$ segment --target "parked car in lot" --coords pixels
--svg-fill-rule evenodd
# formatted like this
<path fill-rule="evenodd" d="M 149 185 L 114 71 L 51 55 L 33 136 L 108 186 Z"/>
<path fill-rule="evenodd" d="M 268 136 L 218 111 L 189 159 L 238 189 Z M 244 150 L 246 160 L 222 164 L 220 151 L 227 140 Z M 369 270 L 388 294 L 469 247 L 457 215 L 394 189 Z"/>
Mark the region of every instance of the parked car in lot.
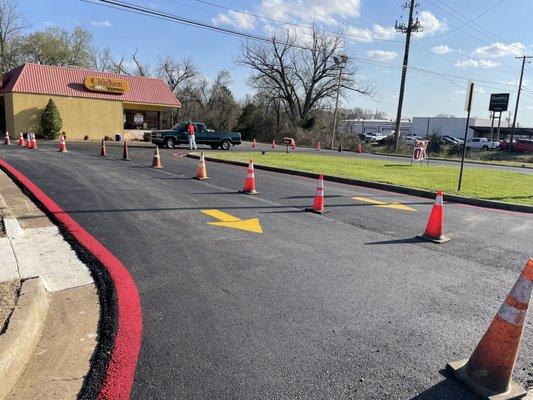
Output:
<path fill-rule="evenodd" d="M 454 146 L 460 146 L 464 144 L 464 140 L 460 138 L 452 136 L 447 135 L 443 135 L 441 138 L 441 140 L 442 144 Z"/>
<path fill-rule="evenodd" d="M 513 140 L 513 151 L 527 153 L 533 153 L 533 140 L 529 139 L 519 139 L 517 140 Z M 509 146 L 509 141 L 507 140 L 503 140 L 500 144 L 500 149 L 503 150 L 507 150 Z"/>
<path fill-rule="evenodd" d="M 373 132 L 375 133 L 365 133 L 363 136 L 365 142 L 370 143 L 383 143 L 383 140 L 388 137 L 388 135 L 381 133 Z"/>
<path fill-rule="evenodd" d="M 527 139 L 520 139 L 513 145 L 513 149 L 518 152 L 531 153 L 533 153 L 533 140 Z"/>
<path fill-rule="evenodd" d="M 500 147 L 500 142 L 498 141 L 491 141 L 486 138 L 473 138 L 468 140 L 467 139 L 466 147 L 472 149 L 478 149 L 482 151 L 492 150 L 499 149 Z"/>
<path fill-rule="evenodd" d="M 418 140 L 423 140 L 424 138 L 412 133 L 410 133 L 403 136 L 405 144 L 410 145 L 414 145 L 415 141 Z"/>
<path fill-rule="evenodd" d="M 509 140 L 505 139 L 500 142 L 500 150 L 507 150 L 509 145 Z M 513 140 L 513 146 L 515 146 L 517 142 L 516 140 Z"/>
<path fill-rule="evenodd" d="M 210 145 L 212 149 L 220 148 L 224 150 L 229 150 L 232 145 L 237 145 L 241 143 L 241 134 L 237 132 L 218 132 L 206 128 L 205 124 L 196 122 L 193 122 L 196 128 L 196 143 Z M 176 125 L 171 130 L 151 131 L 151 142 L 159 146 L 165 146 L 169 148 L 173 148 L 180 144 L 188 144 L 187 122 L 183 122 Z"/>

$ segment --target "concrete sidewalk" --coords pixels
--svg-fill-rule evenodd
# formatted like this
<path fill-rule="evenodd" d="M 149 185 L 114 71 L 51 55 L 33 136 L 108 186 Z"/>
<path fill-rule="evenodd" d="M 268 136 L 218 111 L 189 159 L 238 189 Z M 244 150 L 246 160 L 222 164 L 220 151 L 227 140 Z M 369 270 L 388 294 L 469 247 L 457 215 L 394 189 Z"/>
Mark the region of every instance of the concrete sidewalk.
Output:
<path fill-rule="evenodd" d="M 0 398 L 19 399 L 75 399 L 90 368 L 90 360 L 96 345 L 99 316 L 99 302 L 95 285 L 87 267 L 80 261 L 72 248 L 63 238 L 58 229 L 20 189 L 4 173 L 0 171 L 0 212 L 5 234 L 0 240 L 0 258 L 4 261 L 0 265 L 0 282 L 22 282 L 20 296 L 4 332 L 0 336 Z"/>

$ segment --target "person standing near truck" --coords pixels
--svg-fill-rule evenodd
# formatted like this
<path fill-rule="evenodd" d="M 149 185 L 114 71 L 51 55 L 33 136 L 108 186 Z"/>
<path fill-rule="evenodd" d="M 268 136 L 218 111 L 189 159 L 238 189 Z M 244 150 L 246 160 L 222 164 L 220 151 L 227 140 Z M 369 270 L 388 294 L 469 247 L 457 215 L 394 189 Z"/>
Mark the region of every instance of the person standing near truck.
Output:
<path fill-rule="evenodd" d="M 197 149 L 196 140 L 195 142 L 196 129 L 194 125 L 190 120 L 187 127 L 187 131 L 189 136 L 189 144 L 190 150 L 195 150 Z"/>

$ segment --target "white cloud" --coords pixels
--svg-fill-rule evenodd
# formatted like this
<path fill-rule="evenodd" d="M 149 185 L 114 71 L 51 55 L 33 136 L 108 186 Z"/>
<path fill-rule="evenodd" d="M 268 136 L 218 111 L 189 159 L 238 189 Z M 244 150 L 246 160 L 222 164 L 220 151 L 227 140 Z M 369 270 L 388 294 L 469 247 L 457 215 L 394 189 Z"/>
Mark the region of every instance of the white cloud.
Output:
<path fill-rule="evenodd" d="M 241 30 L 249 30 L 254 28 L 256 23 L 255 17 L 247 14 L 241 13 L 234 11 L 230 10 L 226 12 L 218 14 L 217 16 L 212 19 L 213 23 L 218 26 L 222 25 L 231 26 Z"/>
<path fill-rule="evenodd" d="M 389 40 L 394 38 L 397 34 L 395 27 L 384 27 L 378 24 L 374 24 L 373 26 L 373 30 L 374 34 L 373 37 L 377 39 L 384 39 Z"/>
<path fill-rule="evenodd" d="M 262 1 L 260 9 L 260 14 L 272 18 L 290 21 L 294 19 L 307 21 L 312 20 L 330 25 L 334 25 L 338 24 L 338 18 L 358 17 L 360 12 L 361 0 L 330 0 L 326 2 L 322 0 L 280 0 L 272 1 Z"/>
<path fill-rule="evenodd" d="M 449 53 L 455 51 L 447 45 L 441 45 L 432 48 L 431 51 L 437 54 L 444 54 Z"/>
<path fill-rule="evenodd" d="M 435 17 L 431 12 L 427 11 L 422 11 L 419 16 L 419 21 L 422 27 L 422 31 L 414 33 L 412 34 L 416 37 L 421 38 L 433 35 L 442 32 L 447 31 L 448 27 L 446 22 Z"/>
<path fill-rule="evenodd" d="M 347 31 L 346 29 L 346 34 L 348 35 L 349 39 L 359 42 L 364 43 L 369 43 L 373 41 L 373 36 L 372 32 L 368 29 L 367 28 L 363 29 L 361 29 L 354 27 L 348 27 Z"/>
<path fill-rule="evenodd" d="M 476 49 L 473 54 L 477 56 L 486 57 L 500 57 L 508 55 L 515 55 L 519 56 L 523 54 L 525 47 L 522 43 L 518 42 L 513 42 L 508 44 L 499 42 L 497 42 L 489 46 L 480 47 Z"/>
<path fill-rule="evenodd" d="M 484 59 L 467 59 L 469 60 L 464 60 L 458 61 L 455 65 L 455 67 L 462 68 L 467 68 L 469 67 L 486 69 L 490 68 L 494 68 L 499 66 L 502 64 L 501 63 L 490 60 Z"/>
<path fill-rule="evenodd" d="M 381 61 L 388 61 L 392 60 L 396 58 L 398 54 L 394 51 L 373 50 L 367 51 L 367 55 L 373 59 Z"/>
<path fill-rule="evenodd" d="M 110 21 L 106 20 L 97 21 L 93 20 L 92 22 L 91 20 L 91 24 L 96 27 L 101 27 L 110 28 L 113 26 Z"/>

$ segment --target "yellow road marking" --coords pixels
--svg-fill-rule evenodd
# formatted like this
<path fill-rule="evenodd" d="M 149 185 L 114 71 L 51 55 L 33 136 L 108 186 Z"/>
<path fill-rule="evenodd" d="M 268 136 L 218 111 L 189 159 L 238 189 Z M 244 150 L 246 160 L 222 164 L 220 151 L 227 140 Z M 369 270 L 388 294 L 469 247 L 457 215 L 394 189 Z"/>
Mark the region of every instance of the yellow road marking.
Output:
<path fill-rule="evenodd" d="M 235 229 L 243 230 L 255 233 L 263 233 L 260 223 L 259 219 L 255 218 L 243 220 L 226 213 L 219 210 L 202 210 L 203 213 L 212 217 L 220 221 L 214 222 L 208 222 L 209 226 L 210 225 L 225 227 Z"/>
<path fill-rule="evenodd" d="M 240 219 L 224 212 L 214 209 L 210 209 L 212 210 L 202 210 L 203 213 L 210 216 L 223 222 L 235 222 L 240 221 Z"/>
<path fill-rule="evenodd" d="M 359 201 L 368 203 L 372 204 L 376 207 L 385 208 L 395 209 L 405 211 L 416 211 L 416 210 L 410 207 L 403 204 L 397 202 L 389 203 L 365 197 L 352 197 L 352 199 Z"/>

